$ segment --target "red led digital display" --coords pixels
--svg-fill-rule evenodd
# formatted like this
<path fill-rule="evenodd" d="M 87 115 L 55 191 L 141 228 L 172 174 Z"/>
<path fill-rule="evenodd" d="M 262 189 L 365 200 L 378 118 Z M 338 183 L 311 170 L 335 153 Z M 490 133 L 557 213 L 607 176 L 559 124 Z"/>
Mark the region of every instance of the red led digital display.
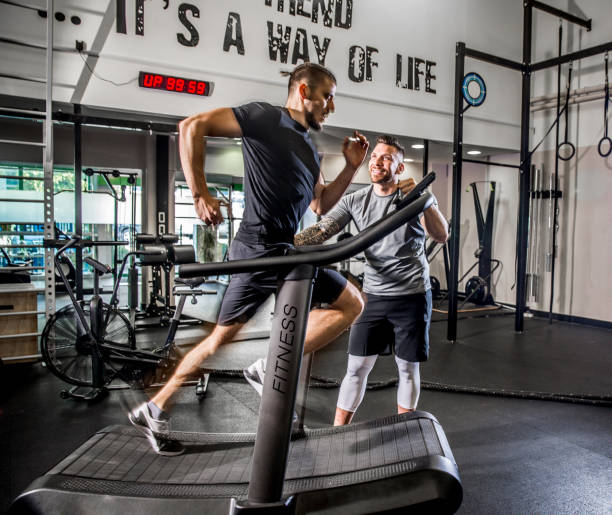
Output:
<path fill-rule="evenodd" d="M 139 86 L 144 88 L 178 92 L 202 96 L 209 96 L 212 92 L 213 83 L 211 82 L 166 75 L 141 71 L 139 74 Z"/>

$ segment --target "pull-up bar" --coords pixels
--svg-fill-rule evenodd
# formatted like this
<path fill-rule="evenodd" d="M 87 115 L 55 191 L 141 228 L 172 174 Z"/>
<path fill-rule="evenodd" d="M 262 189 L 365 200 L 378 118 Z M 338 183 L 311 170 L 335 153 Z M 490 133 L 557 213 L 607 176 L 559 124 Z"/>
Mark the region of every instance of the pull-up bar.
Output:
<path fill-rule="evenodd" d="M 528 7 L 530 6 L 558 17 L 566 20 L 572 23 L 585 27 L 589 32 L 591 29 L 592 19 L 584 19 L 561 10 L 543 3 L 536 0 L 527 0 Z"/>
<path fill-rule="evenodd" d="M 532 72 L 540 70 L 569 62 L 576 61 L 585 58 L 604 53 L 612 50 L 612 42 L 606 43 L 568 54 L 553 58 L 531 65 L 530 70 Z"/>
<path fill-rule="evenodd" d="M 466 47 L 464 50 L 464 55 L 482 61 L 512 69 L 520 71 L 524 71 L 526 68 L 523 64 L 514 61 Z"/>
<path fill-rule="evenodd" d="M 462 161 L 472 163 L 490 166 L 494 166 L 507 167 L 512 168 L 519 169 L 522 167 L 519 165 L 515 165 L 506 163 L 502 163 L 473 159 L 463 158 Z"/>
<path fill-rule="evenodd" d="M 466 47 L 464 50 L 464 55 L 481 61 L 520 71 L 526 71 L 533 72 L 556 66 L 562 64 L 575 61 L 604 53 L 612 50 L 612 42 L 608 42 L 554 58 L 552 58 L 530 65 L 526 65 L 504 58 Z"/>

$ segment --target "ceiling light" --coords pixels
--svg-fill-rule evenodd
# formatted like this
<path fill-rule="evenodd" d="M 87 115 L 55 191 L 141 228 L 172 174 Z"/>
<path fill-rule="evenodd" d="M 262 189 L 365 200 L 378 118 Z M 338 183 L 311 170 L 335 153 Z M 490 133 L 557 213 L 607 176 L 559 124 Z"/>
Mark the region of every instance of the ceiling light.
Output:
<path fill-rule="evenodd" d="M 466 152 L 468 153 L 466 154 L 473 155 L 480 155 L 481 153 L 481 151 L 477 150 L 471 150 Z"/>
<path fill-rule="evenodd" d="M 416 149 L 423 149 L 424 147 L 424 145 L 422 144 L 415 144 L 411 145 L 411 148 Z"/>
<path fill-rule="evenodd" d="M 409 163 L 407 162 L 413 162 L 414 160 L 410 158 L 406 158 L 402 161 Z"/>

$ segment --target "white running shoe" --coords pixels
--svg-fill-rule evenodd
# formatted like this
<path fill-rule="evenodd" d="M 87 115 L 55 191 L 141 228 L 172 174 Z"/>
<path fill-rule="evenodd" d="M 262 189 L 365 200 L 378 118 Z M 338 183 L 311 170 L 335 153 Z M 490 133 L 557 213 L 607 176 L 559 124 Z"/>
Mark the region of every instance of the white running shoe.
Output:
<path fill-rule="evenodd" d="M 264 379 L 265 377 L 265 368 L 266 362 L 265 358 L 260 358 L 252 364 L 247 368 L 243 370 L 243 374 L 245 378 L 249 383 L 256 391 L 262 397 Z"/>
<path fill-rule="evenodd" d="M 179 442 L 175 440 L 171 440 L 163 437 L 169 436 L 169 421 L 166 419 L 155 419 L 150 412 L 147 403 L 143 403 L 128 414 L 129 422 L 144 434 L 156 453 L 165 456 L 174 456 L 182 454 L 185 450 L 183 445 Z"/>
<path fill-rule="evenodd" d="M 260 358 L 247 368 L 243 370 L 243 374 L 248 383 L 253 387 L 260 397 L 262 396 L 264 379 L 265 377 L 265 372 L 266 358 Z M 298 421 L 298 417 L 297 412 L 294 411 L 292 420 L 295 426 Z"/>

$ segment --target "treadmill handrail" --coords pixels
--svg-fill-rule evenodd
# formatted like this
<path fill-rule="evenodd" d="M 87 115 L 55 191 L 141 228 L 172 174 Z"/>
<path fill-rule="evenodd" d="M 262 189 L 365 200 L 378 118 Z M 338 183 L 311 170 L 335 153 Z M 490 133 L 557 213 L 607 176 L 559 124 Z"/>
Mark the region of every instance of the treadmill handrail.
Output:
<path fill-rule="evenodd" d="M 432 205 L 434 200 L 432 193 L 422 190 L 436 177 L 432 172 L 422 180 L 406 199 L 402 201 L 397 210 L 387 215 L 362 231 L 357 235 L 334 244 L 297 247 L 288 255 L 210 263 L 196 263 L 179 265 L 179 277 L 184 278 L 204 277 L 209 275 L 230 274 L 263 270 L 281 267 L 292 267 L 304 264 L 323 266 L 341 261 L 361 252 L 394 230 L 403 225 Z M 416 200 L 411 200 L 419 194 Z"/>

